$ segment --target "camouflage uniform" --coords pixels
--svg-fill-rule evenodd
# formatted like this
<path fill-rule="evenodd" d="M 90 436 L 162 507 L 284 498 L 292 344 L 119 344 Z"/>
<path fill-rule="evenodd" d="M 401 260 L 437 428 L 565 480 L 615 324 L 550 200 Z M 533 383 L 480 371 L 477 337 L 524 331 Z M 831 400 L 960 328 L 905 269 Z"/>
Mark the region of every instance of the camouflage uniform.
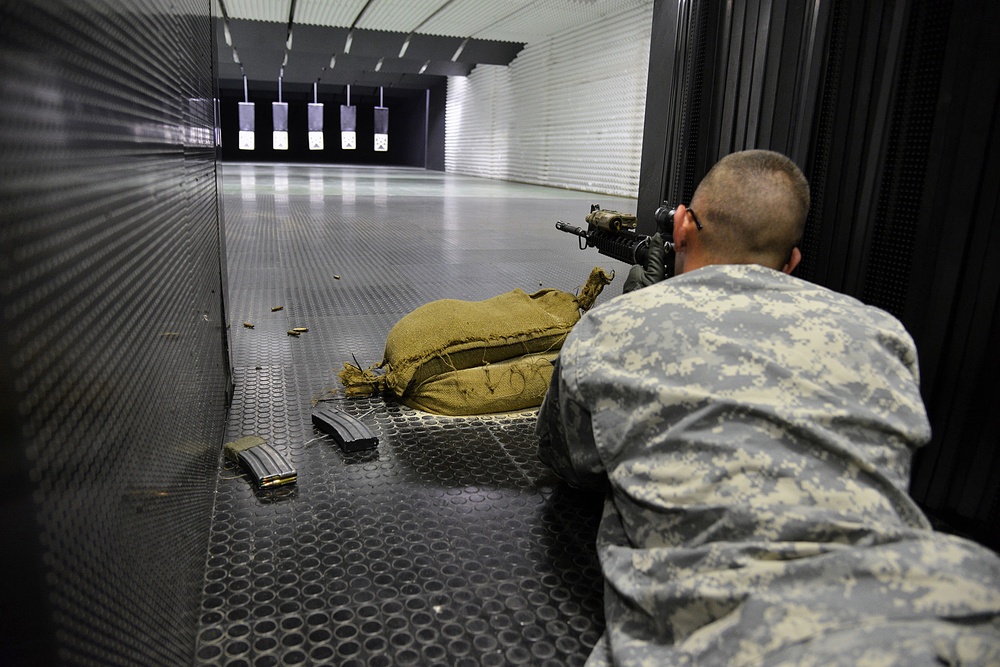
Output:
<path fill-rule="evenodd" d="M 605 581 L 606 632 L 587 663 L 629 665 L 1000 665 L 1000 557 L 972 542 L 934 532 L 907 492 L 912 452 L 929 439 L 930 431 L 919 391 L 916 348 L 901 324 L 887 313 L 799 279 L 754 264 L 706 267 L 622 296 L 584 315 L 565 343 L 538 421 L 541 458 L 570 483 L 608 489 L 597 546 Z"/>

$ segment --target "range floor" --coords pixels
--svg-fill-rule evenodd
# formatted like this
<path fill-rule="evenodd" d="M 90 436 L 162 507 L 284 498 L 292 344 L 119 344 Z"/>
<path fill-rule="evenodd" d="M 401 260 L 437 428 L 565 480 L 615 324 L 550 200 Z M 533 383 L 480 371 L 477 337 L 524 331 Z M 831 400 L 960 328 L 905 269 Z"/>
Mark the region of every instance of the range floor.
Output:
<path fill-rule="evenodd" d="M 336 375 L 346 362 L 368 366 L 381 360 L 387 333 L 401 317 L 423 303 L 442 298 L 480 300 L 518 288 L 530 293 L 547 286 L 575 292 L 595 265 L 620 273 L 597 302 L 619 295 L 627 266 L 579 247 L 577 238 L 554 229 L 556 219 L 582 226 L 592 203 L 634 213 L 634 200 L 406 168 L 244 164 L 221 165 L 229 292 L 227 306 L 235 387 L 226 440 L 258 433 L 287 456 L 299 473 L 297 484 L 262 493 L 237 466 L 224 462 L 219 474 L 196 650 L 197 665 L 582 665 L 603 630 L 601 577 L 593 545 L 602 498 L 565 487 L 537 459 L 533 431 L 536 412 L 459 418 L 434 416 L 402 406 L 388 397 L 345 398 Z M 311 424 L 312 410 L 332 406 L 360 418 L 380 437 L 377 451 L 346 454 Z M 309 328 L 298 338 L 286 334 L 293 327 Z"/>

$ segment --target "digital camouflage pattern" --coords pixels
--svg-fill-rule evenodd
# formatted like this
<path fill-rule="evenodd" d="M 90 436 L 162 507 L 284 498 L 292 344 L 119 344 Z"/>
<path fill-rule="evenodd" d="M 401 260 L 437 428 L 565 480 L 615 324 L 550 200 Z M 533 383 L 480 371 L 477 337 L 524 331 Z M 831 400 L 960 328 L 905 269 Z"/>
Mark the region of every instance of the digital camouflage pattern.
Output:
<path fill-rule="evenodd" d="M 605 580 L 606 631 L 587 664 L 773 666 L 1000 665 L 1000 557 L 974 543 L 933 531 L 907 492 L 912 452 L 929 439 L 930 430 L 919 391 L 916 350 L 904 327 L 887 313 L 794 277 L 756 265 L 705 267 L 617 298 L 583 316 L 565 343 L 538 421 L 541 458 L 570 483 L 605 488 L 608 493 L 597 545 Z"/>

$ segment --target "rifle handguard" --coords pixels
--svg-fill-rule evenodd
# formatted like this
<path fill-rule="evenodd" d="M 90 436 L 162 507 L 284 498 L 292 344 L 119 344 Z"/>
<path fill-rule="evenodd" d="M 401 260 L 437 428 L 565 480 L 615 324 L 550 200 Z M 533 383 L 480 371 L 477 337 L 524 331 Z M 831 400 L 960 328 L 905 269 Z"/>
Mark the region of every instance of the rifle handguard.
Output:
<path fill-rule="evenodd" d="M 588 247 L 596 247 L 599 253 L 628 264 L 637 264 L 645 266 L 648 258 L 650 237 L 645 235 L 638 234 L 631 230 L 625 230 L 618 232 L 612 232 L 591 226 L 587 231 L 560 221 L 556 221 L 556 228 L 562 231 L 576 235 L 581 238 L 580 245 L 581 249 Z M 673 252 L 673 243 L 667 242 L 663 245 L 668 252 Z"/>

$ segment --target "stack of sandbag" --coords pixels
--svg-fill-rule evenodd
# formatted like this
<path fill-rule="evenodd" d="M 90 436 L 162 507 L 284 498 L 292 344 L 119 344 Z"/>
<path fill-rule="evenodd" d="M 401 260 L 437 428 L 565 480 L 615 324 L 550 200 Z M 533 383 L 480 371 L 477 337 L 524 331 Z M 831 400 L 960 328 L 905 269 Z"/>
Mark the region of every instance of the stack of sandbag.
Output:
<path fill-rule="evenodd" d="M 451 415 L 473 415 L 524 410 L 540 405 L 550 382 L 554 361 L 566 337 L 583 312 L 591 308 L 603 288 L 613 277 L 596 267 L 578 295 L 550 288 L 530 294 L 518 289 L 482 301 L 438 300 L 419 307 L 398 321 L 388 335 L 383 360 L 366 370 L 347 363 L 338 375 L 348 396 L 368 395 L 375 392 L 390 391 L 405 405 L 436 414 Z"/>

